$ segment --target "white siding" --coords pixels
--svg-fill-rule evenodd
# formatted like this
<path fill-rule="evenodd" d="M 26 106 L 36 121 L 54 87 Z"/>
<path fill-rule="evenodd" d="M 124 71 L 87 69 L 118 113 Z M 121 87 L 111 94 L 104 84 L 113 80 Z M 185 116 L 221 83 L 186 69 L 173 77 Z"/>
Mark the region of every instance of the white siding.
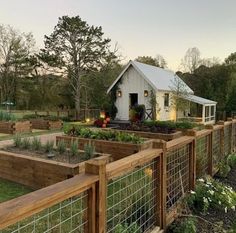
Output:
<path fill-rule="evenodd" d="M 151 87 L 143 77 L 131 66 L 129 68 L 124 74 L 122 78 L 121 83 L 119 87 L 122 93 L 122 97 L 117 97 L 116 104 L 116 106 L 118 110 L 116 117 L 116 119 L 123 120 L 128 120 L 129 118 L 129 94 L 132 93 L 137 93 L 138 95 L 138 104 L 143 104 L 147 107 L 145 108 L 150 108 L 150 104 L 149 103 L 150 99 L 150 95 L 148 97 L 144 97 L 144 90 L 148 90 L 149 94 L 150 94 L 151 88 Z"/>

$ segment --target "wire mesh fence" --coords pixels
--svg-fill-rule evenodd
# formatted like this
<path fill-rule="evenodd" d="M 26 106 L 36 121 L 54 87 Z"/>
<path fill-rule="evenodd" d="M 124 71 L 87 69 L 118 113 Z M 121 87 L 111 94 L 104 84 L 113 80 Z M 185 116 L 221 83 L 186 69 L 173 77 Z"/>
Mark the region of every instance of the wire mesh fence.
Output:
<path fill-rule="evenodd" d="M 80 194 L 80 195 L 72 197 L 44 210 L 13 225 L 7 228 L 0 231 L 0 233 L 60 233 L 68 233 L 77 232 L 81 233 L 85 232 L 88 223 L 87 219 L 87 200 L 88 196 L 86 191 Z"/>
<path fill-rule="evenodd" d="M 217 166 L 222 157 L 221 144 L 221 129 L 216 129 L 218 130 L 213 130 L 212 139 L 212 163 L 213 171 L 216 171 L 217 170 Z"/>
<path fill-rule="evenodd" d="M 187 144 L 185 145 L 180 147 L 169 151 L 167 151 L 167 162 L 166 166 L 167 180 L 167 193 L 166 206 L 167 212 L 169 211 L 176 206 L 177 203 L 184 195 L 189 189 L 190 185 L 190 173 L 189 175 L 190 169 L 190 155 L 191 151 L 190 150 L 190 145 L 192 144 Z"/>
<path fill-rule="evenodd" d="M 196 139 L 196 176 L 199 177 L 204 176 L 202 175 L 208 174 L 209 163 L 210 149 L 209 145 L 210 139 L 210 135 L 207 135 Z"/>
<path fill-rule="evenodd" d="M 156 223 L 156 200 L 157 179 L 155 174 L 157 173 L 157 163 L 155 159 L 150 162 L 135 168 L 134 170 L 128 173 L 118 177 L 110 181 L 108 185 L 107 206 L 107 233 L 116 232 L 138 232 L 136 233 L 146 232 L 154 228 Z"/>
<path fill-rule="evenodd" d="M 224 156 L 226 156 L 230 154 L 231 152 L 231 142 L 232 130 L 231 125 L 228 125 L 224 127 Z"/>

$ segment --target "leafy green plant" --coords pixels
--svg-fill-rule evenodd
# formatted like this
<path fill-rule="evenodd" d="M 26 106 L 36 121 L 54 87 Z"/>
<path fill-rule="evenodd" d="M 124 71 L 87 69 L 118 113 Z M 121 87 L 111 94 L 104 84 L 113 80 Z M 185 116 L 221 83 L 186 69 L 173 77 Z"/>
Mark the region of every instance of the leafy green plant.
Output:
<path fill-rule="evenodd" d="M 19 148 L 20 146 L 21 148 L 22 142 L 22 138 L 20 134 L 15 134 L 13 138 L 14 144 L 14 146 Z"/>
<path fill-rule="evenodd" d="M 22 139 L 22 142 L 21 147 L 24 149 L 29 149 L 31 145 L 30 139 L 26 137 Z"/>
<path fill-rule="evenodd" d="M 44 151 L 47 153 L 49 153 L 53 151 L 54 143 L 54 141 L 52 141 L 48 140 L 44 146 Z"/>
<path fill-rule="evenodd" d="M 136 222 L 134 222 L 129 225 L 128 223 L 120 224 L 116 225 L 115 230 L 114 228 L 114 233 L 140 233 L 142 232 L 141 229 Z"/>
<path fill-rule="evenodd" d="M 236 202 L 236 194 L 231 187 L 225 185 L 220 182 L 209 177 L 204 178 L 206 179 L 198 179 L 196 186 L 195 191 L 192 191 L 190 196 L 187 197 L 187 202 L 191 209 L 192 209 L 196 211 L 201 211 L 205 213 L 207 212 L 209 208 L 224 210 L 226 212 L 230 209 L 231 209 L 235 210 Z"/>
<path fill-rule="evenodd" d="M 93 158 L 95 154 L 95 147 L 90 141 L 89 143 L 84 145 L 84 154 L 85 160 L 87 160 Z"/>
<path fill-rule="evenodd" d="M 169 228 L 171 231 L 171 232 L 176 233 L 196 233 L 197 231 L 196 223 L 196 219 L 193 217 L 189 217 L 187 218 L 181 219 L 177 221 L 176 221 L 173 223 L 172 224 Z"/>
<path fill-rule="evenodd" d="M 40 150 L 42 148 L 42 144 L 40 138 L 36 137 L 33 137 L 32 141 L 31 142 L 31 148 L 34 150 Z"/>
<path fill-rule="evenodd" d="M 92 130 L 88 128 L 74 125 L 68 125 L 64 127 L 64 133 L 71 136 L 78 136 L 78 137 L 94 139 L 102 140 L 117 141 L 138 144 L 140 144 L 144 142 L 144 139 L 136 135 L 122 132 L 122 133 L 112 130 L 106 130 L 108 131 L 102 130 Z"/>
<path fill-rule="evenodd" d="M 64 140 L 59 140 L 57 146 L 57 151 L 60 153 L 58 154 L 62 154 L 65 153 L 67 146 L 66 148 L 66 144 Z"/>
<path fill-rule="evenodd" d="M 78 154 L 78 150 L 79 152 L 78 147 L 78 141 L 74 141 L 71 143 L 70 150 L 70 155 L 73 156 L 79 155 Z"/>
<path fill-rule="evenodd" d="M 223 160 L 218 163 L 218 168 L 219 170 L 217 174 L 220 178 L 221 177 L 226 178 L 231 169 L 231 167 L 229 166 L 227 161 Z"/>
<path fill-rule="evenodd" d="M 236 154 L 230 154 L 227 159 L 227 161 L 228 165 L 232 168 L 236 167 Z"/>

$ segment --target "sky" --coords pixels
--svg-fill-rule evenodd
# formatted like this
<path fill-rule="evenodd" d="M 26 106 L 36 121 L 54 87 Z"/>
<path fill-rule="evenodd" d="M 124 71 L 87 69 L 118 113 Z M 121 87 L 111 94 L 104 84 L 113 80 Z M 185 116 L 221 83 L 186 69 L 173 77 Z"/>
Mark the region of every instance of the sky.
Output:
<path fill-rule="evenodd" d="M 236 4 L 236 0 L 145 0 L 39 0 L 0 0 L 0 24 L 7 24 L 24 32 L 32 32 L 34 36 L 38 48 L 43 48 L 44 35 L 50 35 L 57 22 L 59 17 L 65 15 L 73 16 L 78 15 L 90 25 L 102 26 L 105 36 L 111 38 L 113 47 L 118 42 L 119 52 L 124 56 L 124 62 L 134 59 L 138 56 L 155 56 L 160 53 L 166 60 L 169 68 L 176 71 L 180 68 L 181 59 L 184 55 L 188 48 L 196 47 L 200 50 L 202 58 L 218 57 L 222 61 L 231 53 L 236 51 L 236 13 L 235 15 Z"/>

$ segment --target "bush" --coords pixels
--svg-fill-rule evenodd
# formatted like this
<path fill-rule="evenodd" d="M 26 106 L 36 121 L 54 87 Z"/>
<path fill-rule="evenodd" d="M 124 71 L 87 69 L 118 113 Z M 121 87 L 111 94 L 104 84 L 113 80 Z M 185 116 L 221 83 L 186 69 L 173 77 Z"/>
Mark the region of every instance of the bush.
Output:
<path fill-rule="evenodd" d="M 227 161 L 228 165 L 232 168 L 236 167 L 236 154 L 230 154 L 227 159 Z"/>
<path fill-rule="evenodd" d="M 95 146 L 89 142 L 89 143 L 84 145 L 84 154 L 85 160 L 87 160 L 93 158 L 95 154 Z"/>
<path fill-rule="evenodd" d="M 35 114 L 27 114 L 22 117 L 22 118 L 27 120 L 39 118 L 40 117 Z"/>
<path fill-rule="evenodd" d="M 58 154 L 62 154 L 65 153 L 67 146 L 66 148 L 66 144 L 64 140 L 59 140 L 57 146 L 57 151 L 60 153 Z"/>
<path fill-rule="evenodd" d="M 219 210 L 223 210 L 226 212 L 230 209 L 231 209 L 235 210 L 236 200 L 236 194 L 231 187 L 225 185 L 209 177 L 208 177 L 204 179 L 199 179 L 196 184 L 196 187 L 195 192 L 191 190 L 191 195 L 187 198 L 187 202 L 192 209 L 196 211 L 201 211 L 205 213 L 207 212 L 209 208 L 217 209 Z"/>
<path fill-rule="evenodd" d="M 13 139 L 14 143 L 14 146 L 19 148 L 20 147 L 22 146 L 22 138 L 20 134 L 15 134 Z"/>
<path fill-rule="evenodd" d="M 47 153 L 51 153 L 53 150 L 54 145 L 54 141 L 52 141 L 48 140 L 44 146 L 44 151 Z"/>
<path fill-rule="evenodd" d="M 230 166 L 229 166 L 227 161 L 223 160 L 219 162 L 218 165 L 219 170 L 218 171 L 217 176 L 221 177 L 226 178 L 231 169 Z"/>
<path fill-rule="evenodd" d="M 73 156 L 79 155 L 78 154 L 78 150 L 79 152 L 78 147 L 78 141 L 74 141 L 71 143 L 70 150 L 70 155 Z"/>
<path fill-rule="evenodd" d="M 31 148 L 34 150 L 40 150 L 42 146 L 40 138 L 34 137 L 33 138 L 31 144 Z"/>
<path fill-rule="evenodd" d="M 0 121 L 8 121 L 6 122 L 11 121 L 16 121 L 16 119 L 15 115 L 12 114 L 7 112 L 1 111 L 0 112 Z"/>
<path fill-rule="evenodd" d="M 21 145 L 23 149 L 29 149 L 31 145 L 31 143 L 29 138 L 26 137 L 22 139 L 22 144 Z"/>
<path fill-rule="evenodd" d="M 175 222 L 171 224 L 169 228 L 171 232 L 176 233 L 195 233 L 197 232 L 196 223 L 196 219 L 193 217 L 187 217 L 189 218 L 179 219 L 181 220 L 176 220 Z"/>

